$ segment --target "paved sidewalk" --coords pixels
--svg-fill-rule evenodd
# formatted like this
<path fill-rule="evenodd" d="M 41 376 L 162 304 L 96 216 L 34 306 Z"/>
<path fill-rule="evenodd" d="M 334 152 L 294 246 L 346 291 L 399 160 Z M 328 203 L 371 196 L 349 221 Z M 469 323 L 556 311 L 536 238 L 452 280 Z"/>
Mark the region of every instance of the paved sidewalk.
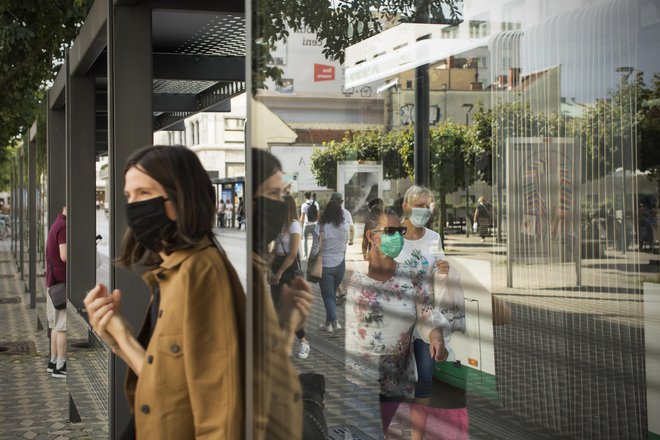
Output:
<path fill-rule="evenodd" d="M 66 380 L 52 378 L 45 370 L 49 352 L 46 328 L 43 277 L 38 278 L 39 291 L 36 309 L 29 309 L 29 295 L 25 293 L 24 283 L 18 276 L 9 241 L 0 241 L 0 347 L 13 348 L 20 354 L 11 354 L 7 351 L 0 352 L 0 432 L 0 439 L 53 439 L 57 440 L 76 439 L 108 439 L 107 424 L 102 420 L 84 420 L 80 423 L 72 423 L 68 422 L 69 395 Z M 84 350 L 69 346 L 68 361 L 85 356 Z M 43 328 L 38 328 L 39 323 Z"/>

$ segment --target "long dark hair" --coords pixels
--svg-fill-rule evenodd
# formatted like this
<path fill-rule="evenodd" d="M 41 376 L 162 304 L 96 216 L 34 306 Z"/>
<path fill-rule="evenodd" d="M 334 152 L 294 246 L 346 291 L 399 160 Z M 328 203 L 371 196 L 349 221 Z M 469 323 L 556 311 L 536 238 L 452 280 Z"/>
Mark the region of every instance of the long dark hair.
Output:
<path fill-rule="evenodd" d="M 272 176 L 276 174 L 278 171 L 282 171 L 282 166 L 279 160 L 272 154 L 262 149 L 252 148 L 252 163 L 251 167 L 252 173 L 252 194 L 255 194 L 261 185 Z M 269 255 L 267 249 L 270 241 L 265 238 L 265 226 L 263 220 L 264 212 L 260 211 L 258 204 L 253 204 L 254 208 L 253 214 L 252 235 L 253 241 L 252 248 L 253 252 L 263 256 Z M 256 202 L 255 198 L 252 202 Z"/>
<path fill-rule="evenodd" d="M 215 211 L 215 194 L 209 177 L 195 153 L 183 146 L 161 146 L 157 145 L 143 148 L 133 153 L 126 162 L 124 173 L 135 167 L 157 181 L 164 189 L 175 209 L 177 219 L 174 227 L 165 228 L 162 233 L 161 242 L 163 251 L 168 254 L 180 249 L 191 248 L 212 233 Z M 129 266 L 141 260 L 149 251 L 136 240 L 130 226 L 126 231 L 121 244 L 120 256 L 117 262 L 122 265 Z M 152 262 L 159 258 L 148 258 Z"/>
<path fill-rule="evenodd" d="M 252 172 L 253 194 L 261 184 L 273 175 L 282 170 L 282 166 L 279 160 L 272 154 L 264 150 L 256 148 L 252 148 Z"/>
<path fill-rule="evenodd" d="M 286 203 L 288 211 L 288 215 L 287 222 L 285 226 L 288 230 L 289 225 L 296 219 L 298 218 L 298 212 L 295 200 L 291 195 L 285 195 L 282 200 Z"/>
<path fill-rule="evenodd" d="M 344 222 L 344 218 L 343 209 L 340 203 L 336 201 L 330 201 L 326 206 L 319 220 L 319 223 L 322 224 L 332 223 L 336 226 L 340 226 Z"/>

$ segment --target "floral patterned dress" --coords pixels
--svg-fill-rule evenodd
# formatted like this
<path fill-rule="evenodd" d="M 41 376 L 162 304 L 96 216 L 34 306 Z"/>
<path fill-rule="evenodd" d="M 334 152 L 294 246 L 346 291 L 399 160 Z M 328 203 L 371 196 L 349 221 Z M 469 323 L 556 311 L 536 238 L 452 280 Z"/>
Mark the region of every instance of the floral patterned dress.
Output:
<path fill-rule="evenodd" d="M 416 281 L 420 278 L 412 275 L 400 265 L 393 276 L 388 280 L 380 281 L 369 278 L 366 274 L 355 272 L 350 280 L 347 291 L 346 314 L 346 366 L 348 379 L 357 385 L 367 387 L 377 384 L 381 394 L 391 397 L 411 398 L 414 394 L 415 372 L 410 352 L 413 331 L 417 326 L 427 343 L 429 332 L 436 327 L 443 327 L 447 324 L 442 315 L 433 311 L 424 284 Z"/>

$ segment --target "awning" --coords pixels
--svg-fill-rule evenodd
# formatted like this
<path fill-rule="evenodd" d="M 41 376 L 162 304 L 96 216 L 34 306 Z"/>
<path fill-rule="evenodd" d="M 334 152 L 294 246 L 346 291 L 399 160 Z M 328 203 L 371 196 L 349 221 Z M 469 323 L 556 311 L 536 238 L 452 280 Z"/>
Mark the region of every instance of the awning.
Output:
<path fill-rule="evenodd" d="M 391 77 L 425 64 L 432 64 L 444 59 L 467 52 L 474 49 L 488 46 L 489 38 L 473 39 L 447 39 L 433 38 L 437 33 L 437 29 L 442 29 L 445 25 L 426 25 L 402 24 L 348 48 L 346 52 L 345 88 L 356 87 Z M 416 41 L 421 30 L 432 37 L 430 39 Z"/>
<path fill-rule="evenodd" d="M 252 139 L 251 146 L 257 148 L 268 148 L 270 144 L 291 144 L 295 142 L 297 138 L 297 134 L 283 122 L 280 118 L 261 102 L 250 97 L 251 107 L 251 120 L 258 121 L 258 127 L 250 127 Z"/>

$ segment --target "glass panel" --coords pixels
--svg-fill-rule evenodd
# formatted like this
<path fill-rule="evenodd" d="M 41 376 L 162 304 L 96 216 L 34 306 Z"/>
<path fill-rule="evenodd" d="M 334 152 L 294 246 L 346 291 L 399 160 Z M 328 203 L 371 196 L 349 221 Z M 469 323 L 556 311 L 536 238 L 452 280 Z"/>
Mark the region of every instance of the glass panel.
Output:
<path fill-rule="evenodd" d="M 96 162 L 96 197 L 95 201 L 96 207 L 96 256 L 97 260 L 96 265 L 96 277 L 97 283 L 102 283 L 109 287 L 110 283 L 110 261 L 109 257 L 110 253 L 109 247 L 110 239 L 109 184 L 110 184 L 108 155 L 103 155 L 98 158 Z"/>
<path fill-rule="evenodd" d="M 414 16 L 414 1 L 380 10 L 366 2 L 325 3 L 311 8 L 300 2 L 254 0 L 253 83 L 248 135 L 253 157 L 255 265 L 254 297 L 256 312 L 255 357 L 274 355 L 272 329 L 262 323 L 278 318 L 290 340 L 277 342 L 284 356 L 277 382 L 294 396 L 300 384 L 288 371 L 324 374 L 324 411 L 315 410 L 314 376 L 301 376 L 305 414 L 326 422 L 332 438 L 406 438 L 650 438 L 660 436 L 660 424 L 651 416 L 660 410 L 658 383 L 660 321 L 658 257 L 660 211 L 658 137 L 660 9 L 654 1 L 469 1 L 452 16 L 449 0 L 431 9 L 431 17 Z M 286 312 L 290 293 L 308 287 L 296 278 L 314 265 L 318 246 L 323 257 L 321 282 L 308 284 L 314 300 L 302 337 Z M 290 404 L 288 428 L 298 429 L 297 405 Z M 255 376 L 273 374 L 263 364 L 256 364 Z M 305 439 L 317 428 L 303 423 Z M 400 251 L 399 225 L 407 228 Z M 266 401 L 257 386 L 256 405 Z M 436 347 L 436 362 L 428 355 Z"/>

